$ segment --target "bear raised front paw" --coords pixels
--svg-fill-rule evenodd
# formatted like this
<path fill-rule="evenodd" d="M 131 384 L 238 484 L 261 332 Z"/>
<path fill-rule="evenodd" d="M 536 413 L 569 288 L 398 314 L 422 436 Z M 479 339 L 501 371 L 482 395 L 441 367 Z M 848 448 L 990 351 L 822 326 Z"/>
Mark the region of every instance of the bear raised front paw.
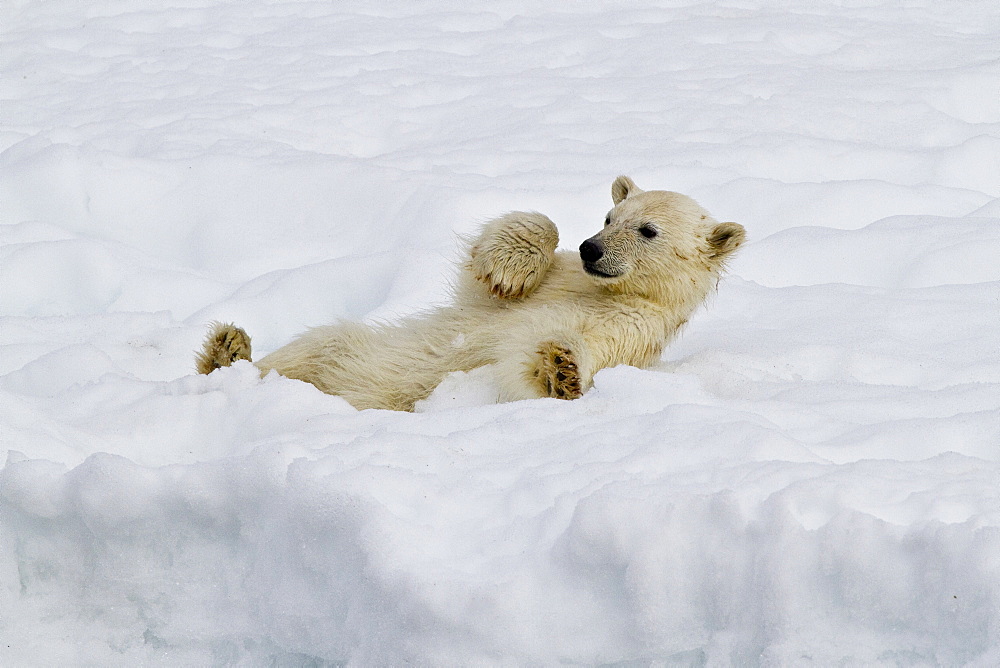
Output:
<path fill-rule="evenodd" d="M 493 296 L 500 299 L 521 299 L 530 295 L 539 285 L 552 264 L 558 240 L 558 233 L 552 221 L 542 214 L 526 212 L 512 212 L 489 223 L 471 249 L 468 267 L 475 279 L 485 284 Z"/>

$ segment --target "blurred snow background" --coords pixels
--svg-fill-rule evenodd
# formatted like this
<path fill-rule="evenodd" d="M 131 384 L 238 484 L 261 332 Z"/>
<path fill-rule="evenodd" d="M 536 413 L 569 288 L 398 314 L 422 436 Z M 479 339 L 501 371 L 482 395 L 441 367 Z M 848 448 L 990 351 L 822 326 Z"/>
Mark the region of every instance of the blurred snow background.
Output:
<path fill-rule="evenodd" d="M 1000 13 L 990 1 L 623 2 L 370 2 L 170 0 L 8 0 L 0 6 L 0 490 L 0 664 L 9 665 L 617 664 L 622 665 L 998 665 L 1000 653 Z M 414 414 L 359 411 L 300 382 L 258 377 L 249 364 L 194 377 L 192 356 L 210 319 L 234 320 L 248 328 L 260 356 L 307 327 L 341 318 L 391 319 L 444 300 L 457 253 L 454 237 L 509 209 L 539 209 L 554 218 L 569 249 L 598 229 L 610 204 L 609 182 L 623 172 L 641 185 L 691 194 L 720 219 L 740 221 L 752 239 L 713 299 L 653 370 L 606 369 L 583 400 L 493 404 L 481 374 L 454 375 Z"/>

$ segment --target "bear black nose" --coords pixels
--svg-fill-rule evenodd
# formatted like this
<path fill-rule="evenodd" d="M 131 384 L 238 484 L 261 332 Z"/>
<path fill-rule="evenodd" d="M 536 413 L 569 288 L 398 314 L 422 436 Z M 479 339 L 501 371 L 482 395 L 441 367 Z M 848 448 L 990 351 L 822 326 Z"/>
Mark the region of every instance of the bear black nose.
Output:
<path fill-rule="evenodd" d="M 592 238 L 583 242 L 579 248 L 581 259 L 585 262 L 595 262 L 601 259 L 604 254 L 604 249 L 601 243 Z"/>

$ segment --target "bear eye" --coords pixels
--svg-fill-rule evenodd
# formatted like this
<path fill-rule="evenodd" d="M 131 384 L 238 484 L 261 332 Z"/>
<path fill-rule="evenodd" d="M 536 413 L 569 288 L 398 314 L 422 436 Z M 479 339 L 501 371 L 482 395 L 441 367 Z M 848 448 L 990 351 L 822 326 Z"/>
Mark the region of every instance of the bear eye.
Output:
<path fill-rule="evenodd" d="M 610 214 L 608 214 L 605 219 L 604 224 L 606 226 L 608 226 L 610 223 Z"/>
<path fill-rule="evenodd" d="M 653 238 L 657 236 L 658 232 L 652 225 L 646 224 L 639 228 L 640 233 L 646 238 L 649 239 Z"/>

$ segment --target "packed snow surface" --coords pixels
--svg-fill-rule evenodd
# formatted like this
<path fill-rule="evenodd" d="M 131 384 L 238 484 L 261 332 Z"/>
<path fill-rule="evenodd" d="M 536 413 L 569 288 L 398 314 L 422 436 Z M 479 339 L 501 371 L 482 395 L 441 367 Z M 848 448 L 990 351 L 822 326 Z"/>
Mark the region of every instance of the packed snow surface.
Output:
<path fill-rule="evenodd" d="M 0 665 L 106 665 L 965 665 L 1000 665 L 1000 14 L 994 0 L 631 2 L 272 2 L 265 0 L 6 0 L 0 7 L 0 463 Z M 413 414 L 358 410 L 301 382 L 259 374 L 245 361 L 207 376 L 193 375 L 193 353 L 211 319 L 239 322 L 250 332 L 259 356 L 306 328 L 344 318 L 388 321 L 447 300 L 461 235 L 508 209 L 539 209 L 557 221 L 566 249 L 599 230 L 620 172 L 646 187 L 691 194 L 720 219 L 743 223 L 751 239 L 714 296 L 654 369 L 608 368 L 582 400 L 494 403 L 489 369 L 453 375 Z"/>

